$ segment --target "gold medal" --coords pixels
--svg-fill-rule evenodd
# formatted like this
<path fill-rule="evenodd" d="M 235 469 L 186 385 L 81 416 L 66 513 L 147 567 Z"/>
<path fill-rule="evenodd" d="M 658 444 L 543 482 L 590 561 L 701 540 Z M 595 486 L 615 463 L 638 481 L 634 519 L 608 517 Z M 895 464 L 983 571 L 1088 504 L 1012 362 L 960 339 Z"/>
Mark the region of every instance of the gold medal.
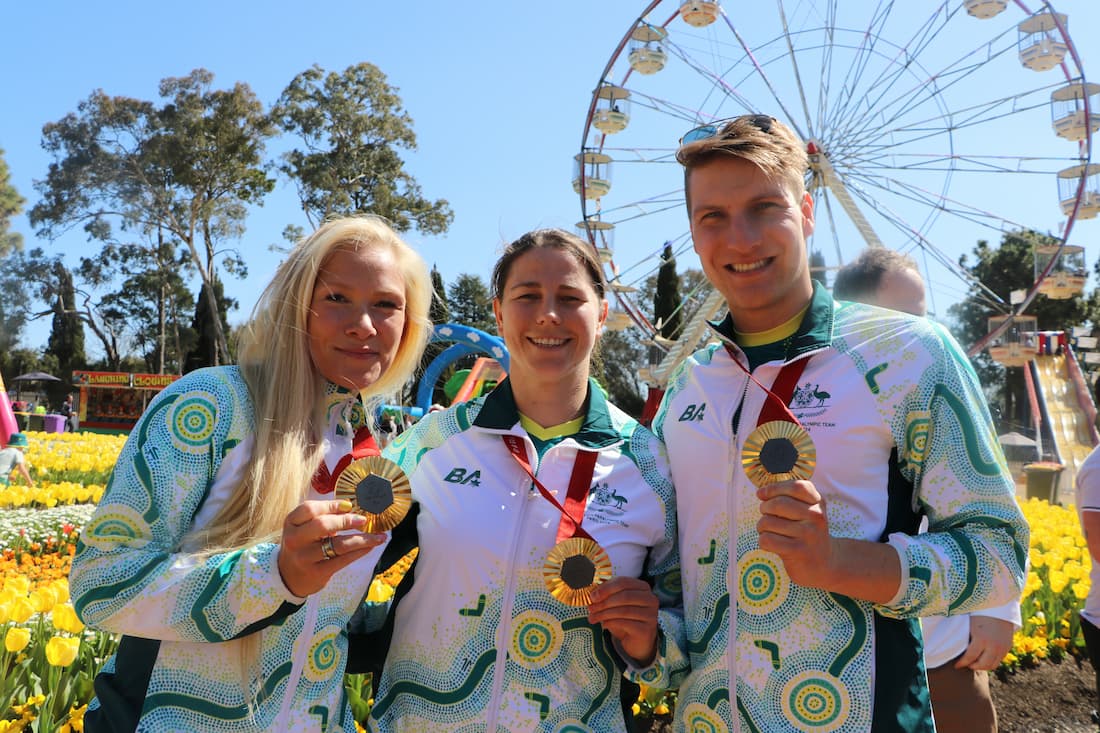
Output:
<path fill-rule="evenodd" d="M 775 420 L 759 425 L 747 437 L 742 452 L 742 466 L 749 479 L 756 487 L 789 480 L 804 480 L 812 477 L 816 464 L 816 450 L 810 435 L 800 424 L 782 420 Z"/>
<path fill-rule="evenodd" d="M 352 501 L 354 511 L 366 517 L 367 521 L 364 531 L 370 533 L 384 532 L 392 529 L 404 518 L 412 503 L 409 481 L 403 470 L 395 463 L 380 456 L 370 456 L 352 461 L 340 474 L 335 485 L 335 498 Z"/>
<path fill-rule="evenodd" d="M 605 550 L 593 540 L 574 536 L 557 544 L 548 555 L 543 569 L 544 579 L 551 595 L 563 603 L 573 606 L 587 606 L 591 600 L 591 591 L 596 587 L 610 578 L 612 574 L 612 564 Z"/>

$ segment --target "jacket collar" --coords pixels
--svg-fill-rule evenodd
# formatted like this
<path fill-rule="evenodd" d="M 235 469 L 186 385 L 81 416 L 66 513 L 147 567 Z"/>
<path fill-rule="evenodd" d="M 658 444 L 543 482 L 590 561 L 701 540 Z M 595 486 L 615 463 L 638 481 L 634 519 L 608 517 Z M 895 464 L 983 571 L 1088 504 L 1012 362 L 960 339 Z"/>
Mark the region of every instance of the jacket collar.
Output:
<path fill-rule="evenodd" d="M 579 432 L 570 437 L 586 448 L 597 449 L 619 442 L 621 437 L 612 425 L 606 397 L 602 388 L 590 377 L 586 400 L 587 408 L 582 426 Z M 481 398 L 482 406 L 472 424 L 476 427 L 494 431 L 514 432 L 519 429 L 519 415 L 509 378 L 502 381 L 487 395 Z"/>
<path fill-rule="evenodd" d="M 785 360 L 789 361 L 802 355 L 827 347 L 831 344 L 834 319 L 834 301 L 830 292 L 818 281 L 814 280 L 810 306 L 807 310 L 802 322 L 788 345 Z M 721 321 L 708 322 L 709 326 L 725 344 L 736 347 L 735 329 L 732 314 L 729 311 Z"/>
<path fill-rule="evenodd" d="M 326 421 L 329 425 L 335 425 L 338 433 L 342 434 L 349 429 L 352 434 L 360 428 L 368 425 L 367 412 L 362 402 L 360 394 L 342 386 L 326 381 L 324 385 L 324 393 L 323 398 Z"/>

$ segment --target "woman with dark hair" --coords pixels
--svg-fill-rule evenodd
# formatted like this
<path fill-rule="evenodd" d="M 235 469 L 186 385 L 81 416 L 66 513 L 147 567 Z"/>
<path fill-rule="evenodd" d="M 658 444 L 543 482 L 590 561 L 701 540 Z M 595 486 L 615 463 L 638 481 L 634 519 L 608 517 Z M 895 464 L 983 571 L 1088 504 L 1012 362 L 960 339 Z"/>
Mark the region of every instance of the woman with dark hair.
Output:
<path fill-rule="evenodd" d="M 648 430 L 609 403 L 588 369 L 608 309 L 602 272 L 590 247 L 576 236 L 556 229 L 526 233 L 506 248 L 493 273 L 494 314 L 511 359 L 508 377 L 485 397 L 427 415 L 383 452 L 407 472 L 419 513 L 395 532 L 395 543 L 414 528 L 421 546 L 406 593 L 392 612 L 393 640 L 375 697 L 370 726 L 373 731 L 449 730 L 622 731 L 628 728 L 620 698 L 623 673 L 654 686 L 668 686 L 682 670 L 679 614 L 672 606 L 679 592 L 674 497 L 662 446 Z"/>

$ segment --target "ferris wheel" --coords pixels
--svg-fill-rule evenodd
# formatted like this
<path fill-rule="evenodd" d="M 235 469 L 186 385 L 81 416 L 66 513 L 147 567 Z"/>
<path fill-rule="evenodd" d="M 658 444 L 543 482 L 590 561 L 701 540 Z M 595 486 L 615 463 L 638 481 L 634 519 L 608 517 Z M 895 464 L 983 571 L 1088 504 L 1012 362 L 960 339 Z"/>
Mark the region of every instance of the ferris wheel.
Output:
<path fill-rule="evenodd" d="M 580 196 L 582 218 L 577 227 L 600 254 L 616 303 L 608 322 L 610 328 L 638 327 L 661 354 L 641 375 L 651 386 L 663 387 L 671 370 L 706 337 L 705 321 L 721 313 L 723 298 L 704 283 L 683 294 L 683 329 L 676 339 L 661 338 L 643 287 L 672 252 L 681 271 L 698 267 L 687 226 L 681 169 L 673 157 L 681 135 L 694 126 L 747 113 L 764 113 L 783 120 L 806 141 L 811 163 L 806 185 L 814 200 L 816 225 L 810 247 L 834 267 L 852 259 L 866 246 L 884 246 L 912 254 L 924 266 L 930 287 L 965 294 L 968 274 L 956 262 L 981 239 L 997 245 L 1005 232 L 1026 228 L 1044 232 L 1064 248 L 1075 221 L 1100 215 L 1100 166 L 1090 163 L 1093 133 L 1100 128 L 1100 85 L 1087 83 L 1069 31 L 1070 19 L 1046 2 L 987 0 L 845 2 L 841 0 L 767 0 L 735 8 L 698 0 L 652 0 L 627 27 L 600 76 L 588 106 L 581 149 L 574 158 L 573 188 Z M 1039 274 L 1028 303 L 1050 268 Z M 1026 306 L 1003 304 L 1007 314 Z"/>

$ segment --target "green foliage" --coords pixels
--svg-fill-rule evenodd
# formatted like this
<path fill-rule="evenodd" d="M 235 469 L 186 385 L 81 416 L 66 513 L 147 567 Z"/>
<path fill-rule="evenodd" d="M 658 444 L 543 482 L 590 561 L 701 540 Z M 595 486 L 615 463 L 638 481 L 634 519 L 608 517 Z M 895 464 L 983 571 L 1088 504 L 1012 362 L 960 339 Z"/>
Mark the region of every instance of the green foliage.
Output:
<path fill-rule="evenodd" d="M 271 117 L 286 132 L 297 136 L 303 145 L 284 154 L 280 170 L 295 182 L 306 216 L 315 227 L 330 217 L 360 213 L 378 214 L 388 219 L 399 232 L 413 228 L 432 234 L 445 232 L 454 218 L 447 200 L 430 201 L 423 197 L 415 179 L 405 171 L 398 149 L 416 150 L 411 118 L 402 108 L 400 97 L 379 69 L 366 61 L 346 68 L 342 73 L 327 72 L 315 65 L 293 79 L 271 111 Z"/>
<path fill-rule="evenodd" d="M 59 285 L 57 299 L 53 306 L 53 321 L 46 351 L 57 359 L 58 369 L 54 375 L 60 378 L 62 382 L 53 382 L 46 385 L 46 390 L 50 406 L 60 406 L 66 395 L 72 391 L 72 370 L 83 368 L 86 362 L 84 346 L 84 333 L 83 324 L 76 306 L 76 296 L 72 274 L 58 259 L 54 264 L 54 273 Z"/>
<path fill-rule="evenodd" d="M 809 260 L 811 274 L 811 278 L 821 283 L 822 285 L 827 287 L 826 269 L 826 261 L 823 253 L 819 250 L 815 250 L 810 253 Z"/>
<path fill-rule="evenodd" d="M 431 271 L 431 278 L 433 295 L 428 317 L 435 326 L 450 322 L 451 318 L 445 285 L 441 273 L 434 265 Z M 420 378 L 428 367 L 450 344 L 442 342 L 431 342 L 427 346 L 423 355 L 415 379 L 409 384 L 405 399 L 405 404 L 414 404 Z M 446 402 L 445 396 L 441 387 L 436 387 L 433 391 L 432 402 L 442 404 Z M 441 385 L 453 372 L 452 368 L 441 375 Z"/>
<path fill-rule="evenodd" d="M 496 335 L 496 324 L 492 306 L 492 299 L 489 289 L 479 275 L 460 274 L 451 285 L 448 291 L 447 299 L 452 322 L 476 328 Z"/>
<path fill-rule="evenodd" d="M 217 333 L 228 333 L 229 329 L 227 317 L 228 310 L 237 308 L 236 300 L 224 296 L 224 287 L 220 280 L 215 280 L 213 294 L 217 307 L 217 315 L 215 319 L 211 305 L 211 292 L 205 283 L 195 304 L 195 311 L 191 326 L 196 342 L 194 348 L 186 354 L 183 371 L 187 373 L 196 369 L 220 364 L 220 353 L 217 340 Z"/>
<path fill-rule="evenodd" d="M 11 183 L 9 168 L 3 156 L 4 149 L 0 149 L 0 258 L 6 257 L 9 253 L 21 251 L 22 247 L 22 238 L 20 234 L 10 231 L 11 220 L 23 210 L 25 200 Z"/>
<path fill-rule="evenodd" d="M 84 275 L 86 270 L 83 264 L 80 270 L 82 282 L 78 287 L 74 285 L 71 274 L 60 255 L 47 256 L 41 248 L 35 248 L 26 255 L 24 262 L 24 277 L 37 299 L 48 305 L 48 310 L 39 315 L 51 314 L 68 316 L 78 320 L 92 331 L 102 347 L 109 370 L 117 370 L 121 360 L 120 351 L 121 335 L 126 326 L 124 321 L 111 318 L 109 314 L 99 311 L 92 292 L 84 286 L 94 289 L 97 281 L 93 275 L 90 282 Z M 81 345 L 80 362 L 84 359 L 83 349 Z"/>
<path fill-rule="evenodd" d="M 103 252 L 111 255 L 118 266 L 118 272 L 125 277 L 120 290 L 104 296 L 100 308 L 106 317 L 128 324 L 133 344 L 139 348 L 145 363 L 140 370 L 155 373 L 181 373 L 185 354 L 195 347 L 196 335 L 185 318 L 194 311 L 194 298 L 181 273 L 187 272 L 191 264 L 186 251 L 174 252 L 171 242 L 162 241 L 159 247 L 125 246 L 121 247 L 105 246 Z"/>
<path fill-rule="evenodd" d="M 679 337 L 682 326 L 683 313 L 681 309 L 680 280 L 676 270 L 675 259 L 671 244 L 666 242 L 662 251 L 661 264 L 657 274 L 653 314 L 661 336 L 673 340 Z"/>
<path fill-rule="evenodd" d="M 604 330 L 599 339 L 593 366 L 593 375 L 604 387 L 611 402 L 628 414 L 636 418 L 641 416 L 645 403 L 646 387 L 638 378 L 638 369 L 645 362 L 646 350 L 639 340 L 640 333 L 636 328 L 620 331 Z"/>
<path fill-rule="evenodd" d="M 30 317 L 29 293 L 25 273 L 26 262 L 23 254 L 18 251 L 11 251 L 5 255 L 0 255 L 0 367 L 4 364 L 4 357 L 17 347 L 22 333 Z"/>

